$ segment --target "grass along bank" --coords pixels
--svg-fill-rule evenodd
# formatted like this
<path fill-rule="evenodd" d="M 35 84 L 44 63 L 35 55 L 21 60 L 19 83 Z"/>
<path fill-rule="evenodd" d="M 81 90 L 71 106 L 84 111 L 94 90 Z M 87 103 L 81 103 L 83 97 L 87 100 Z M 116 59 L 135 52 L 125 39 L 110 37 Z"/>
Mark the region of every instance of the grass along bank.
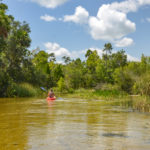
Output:
<path fill-rule="evenodd" d="M 39 88 L 41 87 L 36 87 L 28 83 L 24 83 L 18 84 L 13 83 L 7 90 L 7 93 L 8 97 L 44 97 L 46 93 Z"/>
<path fill-rule="evenodd" d="M 141 112 L 150 112 L 150 97 L 146 96 L 134 95 L 130 95 L 124 92 L 116 90 L 103 90 L 85 89 L 79 89 L 71 92 L 57 93 L 56 91 L 56 95 L 69 98 L 76 98 L 92 100 L 104 100 L 108 102 L 112 105 L 117 105 L 123 107 L 130 107 L 134 110 L 137 110 Z"/>

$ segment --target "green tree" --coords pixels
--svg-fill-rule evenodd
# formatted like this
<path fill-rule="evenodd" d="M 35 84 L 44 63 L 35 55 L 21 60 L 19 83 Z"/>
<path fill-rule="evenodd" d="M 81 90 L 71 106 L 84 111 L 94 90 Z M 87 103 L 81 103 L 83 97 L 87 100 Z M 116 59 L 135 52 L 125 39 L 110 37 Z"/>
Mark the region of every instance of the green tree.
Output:
<path fill-rule="evenodd" d="M 87 52 L 89 54 L 86 61 L 87 69 L 88 67 L 89 72 L 93 74 L 94 72 L 95 74 L 97 64 L 99 57 L 96 50 L 90 52 L 91 51 L 89 50 L 88 50 L 89 52 Z"/>
<path fill-rule="evenodd" d="M 84 69 L 83 64 L 79 58 L 73 61 L 69 64 L 64 67 L 64 74 L 66 86 L 68 89 L 71 88 L 76 89 L 82 87 L 83 87 L 84 83 Z"/>
<path fill-rule="evenodd" d="M 105 68 L 105 64 L 104 60 L 100 59 L 99 58 L 96 68 L 96 76 L 98 83 L 98 84 L 107 82 L 108 81 L 107 77 L 107 73 Z"/>
<path fill-rule="evenodd" d="M 55 62 L 56 60 L 55 54 L 54 53 L 50 53 L 49 56 L 49 61 L 51 61 Z"/>
<path fill-rule="evenodd" d="M 93 52 L 89 49 L 88 49 L 85 55 L 86 58 L 90 56 L 92 53 Z"/>
<path fill-rule="evenodd" d="M 144 54 L 142 54 L 141 59 L 141 65 L 140 63 L 141 72 L 145 73 L 146 72 L 149 70 L 150 70 L 150 57 L 148 56 L 144 56 Z"/>
<path fill-rule="evenodd" d="M 57 83 L 58 87 L 58 89 L 60 92 L 64 91 L 66 87 L 65 82 L 63 77 L 61 77 Z"/>
<path fill-rule="evenodd" d="M 111 43 L 106 43 L 104 46 L 103 52 L 105 53 L 104 57 L 106 58 L 107 61 L 107 56 L 112 53 L 112 48 L 113 50 Z"/>
<path fill-rule="evenodd" d="M 136 93 L 137 94 L 146 95 L 150 96 L 150 72 L 149 71 L 145 73 L 139 78 L 138 77 L 138 81 L 137 79 L 136 82 L 134 86 L 134 90 Z"/>
<path fill-rule="evenodd" d="M 39 51 L 36 55 L 35 53 L 34 57 L 32 61 L 34 65 L 35 65 L 37 69 L 43 73 L 47 74 L 48 73 L 49 65 L 48 64 L 49 54 L 47 53 L 43 50 Z"/>
<path fill-rule="evenodd" d="M 113 50 L 111 43 L 106 43 L 104 46 L 103 52 L 104 52 L 102 56 L 102 60 L 103 59 L 105 63 L 104 67 L 105 65 L 106 74 L 106 78 L 107 82 L 112 81 L 109 79 L 113 77 L 111 77 L 112 69 L 110 64 L 110 60 L 111 56 L 110 56 L 112 52 L 112 48 Z"/>
<path fill-rule="evenodd" d="M 11 16 L 6 14 L 6 13 L 8 9 L 7 5 L 3 4 L 5 3 L 0 3 L 0 39 L 1 43 L 3 39 L 4 41 L 4 38 L 6 38 L 11 28 L 11 20 L 14 18 Z"/>
<path fill-rule="evenodd" d="M 31 40 L 29 36 L 30 30 L 30 29 L 27 23 L 25 22 L 21 23 L 17 21 L 13 21 L 12 23 L 12 27 L 9 36 L 8 34 L 7 44 L 7 48 L 5 52 L 6 54 L 6 58 L 8 61 L 8 71 L 10 75 L 13 79 L 16 82 L 21 81 L 23 77 L 22 74 L 22 69 L 21 69 L 25 59 L 28 57 L 29 52 L 27 48 L 30 46 Z"/>
<path fill-rule="evenodd" d="M 133 80 L 131 75 L 126 70 L 122 70 L 122 68 L 117 68 L 113 74 L 113 77 L 115 82 L 120 88 L 120 89 L 129 93 L 132 93 L 132 89 L 134 84 L 134 80 Z"/>
<path fill-rule="evenodd" d="M 85 75 L 86 79 L 86 83 L 87 87 L 94 87 L 96 84 L 97 80 L 96 76 L 97 78 L 96 73 L 96 68 L 98 64 L 99 58 L 97 51 L 95 49 L 94 51 L 88 50 L 86 54 L 87 59 L 86 60 L 86 65 L 87 73 Z"/>
<path fill-rule="evenodd" d="M 121 50 L 117 52 L 112 54 L 111 57 L 111 62 L 112 66 L 114 69 L 119 67 L 123 67 L 127 65 L 127 55 L 126 55 L 124 50 Z"/>
<path fill-rule="evenodd" d="M 5 56 L 4 52 L 6 48 L 6 40 L 8 35 L 11 28 L 11 22 L 13 18 L 12 16 L 6 14 L 8 9 L 7 5 L 6 5 L 0 1 L 0 67 L 3 67 L 3 69 L 6 64 L 4 61 L 4 56 Z"/>
<path fill-rule="evenodd" d="M 65 64 L 69 64 L 71 62 L 71 58 L 66 56 L 63 56 L 62 59 L 63 59 Z"/>

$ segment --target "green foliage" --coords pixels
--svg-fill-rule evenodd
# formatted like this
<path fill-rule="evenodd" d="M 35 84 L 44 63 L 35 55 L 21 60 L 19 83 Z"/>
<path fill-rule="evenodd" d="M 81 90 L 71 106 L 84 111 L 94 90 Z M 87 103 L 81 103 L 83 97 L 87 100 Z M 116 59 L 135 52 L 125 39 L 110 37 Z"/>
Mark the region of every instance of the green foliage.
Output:
<path fill-rule="evenodd" d="M 111 55 L 112 48 L 113 50 L 111 43 L 106 43 L 104 46 L 104 47 L 103 51 L 107 53 L 105 54 L 110 53 Z"/>
<path fill-rule="evenodd" d="M 63 92 L 63 90 L 73 93 L 79 89 L 90 89 L 90 88 L 97 89 L 96 94 L 100 93 L 100 95 L 118 95 L 117 91 L 124 91 L 130 94 L 133 93 L 135 94 L 148 95 L 150 96 L 150 78 L 149 74 L 150 70 L 150 57 L 142 55 L 140 62 L 127 62 L 127 56 L 124 50 L 117 51 L 116 53 L 112 53 L 112 47 L 111 43 L 107 43 L 104 45 L 102 58 L 99 56 L 97 50 L 92 50 L 88 49 L 85 55 L 85 61 L 83 61 L 79 58 L 73 60 L 69 57 L 63 55 L 64 64 L 58 64 L 54 53 L 49 54 L 44 50 L 36 49 L 31 52 L 28 49 L 30 45 L 31 41 L 29 34 L 30 34 L 30 29 L 29 25 L 25 22 L 22 23 L 14 20 L 13 16 L 7 14 L 8 6 L 0 2 L 0 97 L 13 96 L 34 96 L 38 94 L 36 87 L 45 87 L 47 90 L 51 87 L 56 87 L 58 90 Z M 90 94 L 86 97 L 94 96 L 92 92 L 89 90 Z M 82 90 L 84 95 L 86 93 Z"/>
<path fill-rule="evenodd" d="M 93 73 L 91 74 L 95 73 L 97 64 L 99 57 L 96 50 L 95 51 L 91 51 L 90 54 L 89 53 L 86 61 L 86 63 L 89 73 Z M 90 51 L 89 49 L 88 51 Z"/>
<path fill-rule="evenodd" d="M 119 51 L 115 53 L 112 54 L 111 59 L 111 63 L 113 68 L 123 67 L 127 65 L 127 55 L 126 55 L 124 50 L 120 50 L 122 51 Z"/>
<path fill-rule="evenodd" d="M 66 56 L 63 56 L 62 59 L 63 59 L 65 64 L 69 64 L 71 62 L 71 58 Z"/>
<path fill-rule="evenodd" d="M 134 82 L 131 77 L 129 73 L 124 70 L 121 69 L 123 68 L 119 68 L 117 69 L 116 69 L 113 75 L 115 83 L 120 87 L 120 89 L 129 93 L 132 93 L 132 89 Z"/>
<path fill-rule="evenodd" d="M 89 49 L 88 49 L 85 55 L 86 58 L 90 56 L 92 53 L 93 52 Z"/>
<path fill-rule="evenodd" d="M 3 72 L 0 68 L 0 97 L 7 97 L 7 90 L 8 88 L 12 83 L 10 76 L 5 72 Z"/>
<path fill-rule="evenodd" d="M 135 92 L 142 95 L 146 95 L 150 96 L 150 72 L 147 72 L 144 74 L 139 78 L 138 79 L 135 84 L 133 88 Z"/>
<path fill-rule="evenodd" d="M 112 97 L 118 96 L 122 93 L 121 92 L 117 90 L 97 90 L 93 93 L 96 94 L 94 95 L 107 97 L 114 96 Z"/>
<path fill-rule="evenodd" d="M 2 43 L 3 38 L 6 38 L 10 29 L 10 26 L 11 20 L 13 17 L 6 14 L 8 8 L 7 5 L 3 4 L 5 3 L 0 3 L 0 40 Z"/>
<path fill-rule="evenodd" d="M 6 58 L 8 61 L 8 68 L 7 70 L 15 82 L 20 81 L 22 81 L 23 76 L 21 67 L 25 60 L 28 55 L 28 51 L 27 49 L 30 45 L 31 40 L 29 36 L 30 29 L 29 28 L 28 24 L 27 24 L 24 22 L 23 24 L 19 22 L 13 21 L 12 23 L 11 34 L 9 34 L 7 41 L 7 48 L 5 52 L 6 54 Z"/>
<path fill-rule="evenodd" d="M 11 85 L 7 90 L 7 95 L 10 97 L 29 97 L 40 96 L 42 93 L 42 91 L 38 88 L 33 87 L 31 84 L 27 83 L 15 84 L 15 83 Z"/>
<path fill-rule="evenodd" d="M 141 58 L 140 69 L 141 67 L 141 72 L 144 73 L 150 70 L 150 57 L 148 56 L 144 56 L 144 54 L 142 54 Z"/>
<path fill-rule="evenodd" d="M 48 71 L 49 66 L 48 65 L 48 60 L 49 56 L 47 52 L 46 54 L 46 52 L 42 50 L 43 51 L 40 51 L 36 54 L 34 56 L 33 61 L 32 59 L 33 63 L 37 69 L 38 70 L 42 72 L 43 73 L 47 73 Z"/>
<path fill-rule="evenodd" d="M 77 59 L 73 61 L 64 68 L 64 76 L 67 89 L 71 88 L 76 89 L 82 87 L 84 84 L 84 79 L 83 81 L 84 75 L 84 68 L 82 63 L 80 59 Z"/>
<path fill-rule="evenodd" d="M 66 89 L 66 87 L 65 83 L 64 78 L 61 77 L 58 82 L 57 85 L 58 85 L 58 89 L 61 93 L 62 92 Z"/>

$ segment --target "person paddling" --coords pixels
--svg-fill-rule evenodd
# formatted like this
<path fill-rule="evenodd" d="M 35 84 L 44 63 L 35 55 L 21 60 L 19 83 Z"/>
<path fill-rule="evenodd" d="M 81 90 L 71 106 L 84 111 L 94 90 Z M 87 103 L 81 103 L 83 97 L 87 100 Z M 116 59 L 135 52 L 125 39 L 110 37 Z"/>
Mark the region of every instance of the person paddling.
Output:
<path fill-rule="evenodd" d="M 49 97 L 51 98 L 55 98 L 55 93 L 54 95 L 53 89 L 50 89 L 50 90 L 48 94 Z"/>

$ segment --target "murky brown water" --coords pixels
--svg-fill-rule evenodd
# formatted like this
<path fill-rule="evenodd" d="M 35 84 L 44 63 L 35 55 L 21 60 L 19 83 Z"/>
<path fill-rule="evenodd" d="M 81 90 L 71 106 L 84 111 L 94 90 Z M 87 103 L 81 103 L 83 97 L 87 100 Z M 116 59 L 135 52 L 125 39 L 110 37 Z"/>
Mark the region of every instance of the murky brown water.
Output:
<path fill-rule="evenodd" d="M 44 99 L 0 99 L 0 150 L 150 150 L 150 114 L 148 114 L 133 112 L 128 109 L 121 109 L 120 107 L 110 106 L 103 101 L 91 101 L 76 99 L 59 99 L 53 102 L 48 102 Z"/>

